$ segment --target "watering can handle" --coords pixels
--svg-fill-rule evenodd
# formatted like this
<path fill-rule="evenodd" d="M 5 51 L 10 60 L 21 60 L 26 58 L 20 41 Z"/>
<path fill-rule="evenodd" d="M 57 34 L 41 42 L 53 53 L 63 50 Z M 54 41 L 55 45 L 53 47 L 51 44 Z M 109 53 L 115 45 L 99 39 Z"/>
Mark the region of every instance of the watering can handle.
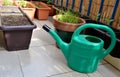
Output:
<path fill-rule="evenodd" d="M 84 24 L 75 30 L 75 31 L 72 37 L 73 38 L 80 35 L 78 34 L 83 30 L 87 28 L 96 28 L 101 29 L 107 31 L 110 35 L 111 39 L 111 43 L 108 48 L 104 51 L 103 50 L 103 55 L 102 53 L 103 57 L 107 55 L 108 53 L 109 55 L 109 53 L 114 47 L 116 42 L 116 38 L 115 34 L 112 29 L 107 26 L 102 25 L 98 24 L 94 24 L 90 23 L 88 24 Z"/>

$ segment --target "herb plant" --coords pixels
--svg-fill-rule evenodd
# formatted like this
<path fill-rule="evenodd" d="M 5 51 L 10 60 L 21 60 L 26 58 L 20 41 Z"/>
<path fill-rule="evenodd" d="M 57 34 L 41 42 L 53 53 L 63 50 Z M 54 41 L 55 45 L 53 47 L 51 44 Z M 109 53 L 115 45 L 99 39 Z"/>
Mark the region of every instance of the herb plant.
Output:
<path fill-rule="evenodd" d="M 19 3 L 21 7 L 26 8 L 27 6 L 27 2 L 23 0 L 19 0 Z"/>
<path fill-rule="evenodd" d="M 117 29 L 120 30 L 120 26 L 119 25 Z"/>
<path fill-rule="evenodd" d="M 47 0 L 47 4 L 53 4 L 54 2 L 54 0 Z"/>
<path fill-rule="evenodd" d="M 11 2 L 8 0 L 4 0 L 3 3 L 4 6 L 13 6 L 13 2 Z"/>
<path fill-rule="evenodd" d="M 105 18 L 104 19 L 105 21 L 109 23 L 115 21 L 113 19 Z"/>
<path fill-rule="evenodd" d="M 37 8 L 41 8 L 43 7 L 39 4 L 35 4 L 35 6 L 39 7 Z"/>
<path fill-rule="evenodd" d="M 57 20 L 61 21 L 62 22 L 72 23 L 75 24 L 79 23 L 78 15 L 77 15 L 69 10 L 68 10 L 65 12 L 62 11 L 59 13 L 60 17 L 59 16 Z M 63 13 L 64 13 L 64 14 L 63 15 Z"/>

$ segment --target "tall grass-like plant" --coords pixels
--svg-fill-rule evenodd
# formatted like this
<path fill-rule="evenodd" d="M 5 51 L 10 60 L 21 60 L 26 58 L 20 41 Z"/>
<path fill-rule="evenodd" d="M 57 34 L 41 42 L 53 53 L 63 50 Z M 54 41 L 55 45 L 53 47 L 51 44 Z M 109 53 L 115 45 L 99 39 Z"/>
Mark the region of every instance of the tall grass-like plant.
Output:
<path fill-rule="evenodd" d="M 12 2 L 8 0 L 3 0 L 3 5 L 6 6 L 13 6 L 13 2 Z"/>
<path fill-rule="evenodd" d="M 120 30 L 120 26 L 118 26 L 117 29 Z"/>
<path fill-rule="evenodd" d="M 54 0 L 47 0 L 47 4 L 54 4 Z"/>
<path fill-rule="evenodd" d="M 24 0 L 19 0 L 19 5 L 24 8 L 28 7 L 27 6 L 27 2 Z"/>
<path fill-rule="evenodd" d="M 103 18 L 104 20 L 105 21 L 109 23 L 114 21 L 114 19 L 112 19 L 105 17 L 107 18 Z M 99 18 L 101 14 L 100 13 L 95 17 L 98 21 L 98 17 Z"/>
<path fill-rule="evenodd" d="M 58 14 L 60 14 L 60 18 L 59 16 L 57 20 L 61 21 L 62 22 L 72 23 L 75 24 L 79 23 L 78 16 L 78 15 L 74 13 L 69 10 L 68 10 L 65 12 L 62 11 Z"/>

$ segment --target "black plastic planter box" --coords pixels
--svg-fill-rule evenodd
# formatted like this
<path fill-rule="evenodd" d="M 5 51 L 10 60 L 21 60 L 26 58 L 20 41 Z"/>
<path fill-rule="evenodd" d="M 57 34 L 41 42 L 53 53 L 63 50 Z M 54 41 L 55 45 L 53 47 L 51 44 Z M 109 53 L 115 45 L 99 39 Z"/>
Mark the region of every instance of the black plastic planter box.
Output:
<path fill-rule="evenodd" d="M 105 49 L 108 48 L 109 44 L 110 46 L 111 39 L 110 35 L 105 31 L 93 28 L 88 28 L 90 29 L 87 29 L 85 33 L 91 35 L 96 36 L 104 40 L 104 47 Z M 120 58 L 120 30 L 118 30 L 116 29 L 111 27 L 114 32 L 115 32 L 117 39 L 117 40 L 116 44 L 114 48 L 111 52 L 110 55 L 117 58 Z M 105 24 L 99 22 L 96 24 L 100 24 L 104 25 Z M 91 22 L 92 23 L 96 21 L 91 21 L 89 23 Z M 106 26 L 108 26 L 107 24 Z M 109 25 L 109 27 L 110 27 L 110 26 Z"/>
<path fill-rule="evenodd" d="M 31 39 L 33 29 L 37 27 L 32 23 L 32 22 L 27 16 L 20 8 L 16 7 L 0 7 L 0 9 L 2 9 L 0 13 L 0 24 L 1 24 L 0 28 L 3 32 L 4 39 L 5 43 L 5 48 L 9 51 L 19 50 L 28 49 L 29 47 L 29 46 Z"/>

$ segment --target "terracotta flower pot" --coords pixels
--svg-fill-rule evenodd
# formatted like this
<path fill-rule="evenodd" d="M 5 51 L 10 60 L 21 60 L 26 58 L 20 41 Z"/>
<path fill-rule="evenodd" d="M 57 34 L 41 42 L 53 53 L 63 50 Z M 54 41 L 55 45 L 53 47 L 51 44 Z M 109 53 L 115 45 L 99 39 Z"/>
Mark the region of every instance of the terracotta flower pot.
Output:
<path fill-rule="evenodd" d="M 24 10 L 22 11 L 26 13 L 28 17 L 32 20 L 34 19 L 35 11 L 36 10 L 35 5 L 27 1 L 26 0 L 27 6 L 26 7 L 22 7 L 20 4 L 20 1 L 14 1 L 14 5 L 21 7 L 22 10 Z"/>
<path fill-rule="evenodd" d="M 56 28 L 60 30 L 61 30 L 69 32 L 74 32 L 76 29 L 77 28 L 83 24 L 85 24 L 85 20 L 81 18 L 78 18 L 78 19 L 80 23 L 76 24 L 69 23 L 63 22 L 61 22 L 55 19 L 57 18 L 61 15 L 56 15 L 54 16 L 53 17 L 53 23 L 55 27 Z"/>
<path fill-rule="evenodd" d="M 45 20 L 48 19 L 49 13 L 50 8 L 45 4 L 46 3 L 36 1 L 32 1 L 32 2 L 36 7 L 36 14 L 35 12 L 36 17 L 40 20 L 41 18 L 41 20 Z M 39 6 L 39 7 L 38 8 L 38 6 Z"/>
<path fill-rule="evenodd" d="M 0 6 L 2 6 L 3 2 L 3 0 L 0 0 Z"/>
<path fill-rule="evenodd" d="M 48 4 L 48 7 L 50 7 L 49 16 L 52 16 L 56 14 L 56 10 L 52 7 L 55 5 L 52 5 Z"/>
<path fill-rule="evenodd" d="M 70 43 L 73 32 L 80 26 L 83 24 L 85 24 L 85 20 L 81 18 L 78 18 L 80 23 L 76 24 L 69 23 L 61 22 L 55 19 L 59 17 L 59 15 L 55 15 L 54 17 L 53 15 L 52 21 L 54 25 L 56 32 L 64 42 Z M 55 44 L 57 45 L 55 46 L 59 48 L 57 44 Z"/>

